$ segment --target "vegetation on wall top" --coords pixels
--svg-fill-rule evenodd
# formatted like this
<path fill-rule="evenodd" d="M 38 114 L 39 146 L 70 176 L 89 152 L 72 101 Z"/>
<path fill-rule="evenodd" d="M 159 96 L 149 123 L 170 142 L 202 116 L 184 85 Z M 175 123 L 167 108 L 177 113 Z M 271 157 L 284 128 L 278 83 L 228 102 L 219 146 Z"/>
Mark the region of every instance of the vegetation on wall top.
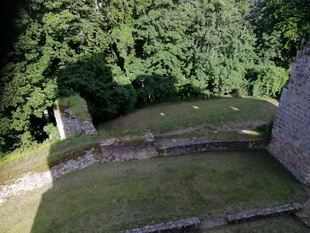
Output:
<path fill-rule="evenodd" d="M 59 109 L 61 111 L 65 110 L 67 108 L 71 107 L 75 115 L 79 117 L 81 121 L 87 120 L 91 120 L 91 116 L 89 113 L 86 101 L 77 94 L 67 97 L 63 97 L 59 98 L 55 101 L 55 107 Z"/>

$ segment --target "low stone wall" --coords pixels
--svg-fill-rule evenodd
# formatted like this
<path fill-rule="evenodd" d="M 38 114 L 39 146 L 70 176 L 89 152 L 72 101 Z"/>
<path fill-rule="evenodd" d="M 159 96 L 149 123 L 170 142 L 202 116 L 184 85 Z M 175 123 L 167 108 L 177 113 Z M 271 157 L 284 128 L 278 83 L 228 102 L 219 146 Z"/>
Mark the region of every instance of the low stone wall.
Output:
<path fill-rule="evenodd" d="M 186 219 L 175 221 L 164 223 L 154 225 L 146 226 L 141 228 L 131 229 L 119 232 L 120 233 L 171 233 L 176 232 L 180 233 L 187 232 L 190 230 L 197 230 L 199 229 L 200 221 L 198 218 L 189 218 L 187 219 Z"/>
<path fill-rule="evenodd" d="M 156 146 L 157 144 L 157 150 L 160 156 L 167 156 L 194 153 L 213 151 L 230 151 L 239 150 L 243 151 L 254 150 L 258 150 L 265 149 L 268 143 L 264 140 L 250 140 L 228 141 L 210 141 L 210 139 L 206 137 L 194 137 L 196 138 L 184 139 L 166 139 L 157 141 Z"/>
<path fill-rule="evenodd" d="M 266 145 L 266 141 L 262 140 L 223 141 L 213 141 L 207 137 L 200 137 L 180 139 L 164 139 L 156 140 L 150 132 L 142 136 L 134 136 L 130 137 L 114 138 L 102 140 L 99 150 L 97 147 L 85 152 L 78 158 L 64 162 L 53 167 L 49 171 L 38 173 L 28 173 L 16 180 L 12 180 L 13 184 L 0 186 L 0 205 L 10 196 L 24 193 L 24 192 L 38 188 L 47 183 L 51 182 L 77 170 L 79 170 L 91 165 L 96 162 L 120 162 L 138 159 L 145 159 L 154 157 L 178 155 L 179 154 L 195 153 L 207 151 L 234 150 L 255 150 L 264 149 Z"/>
<path fill-rule="evenodd" d="M 288 204 L 276 207 L 263 209 L 258 209 L 247 211 L 242 212 L 230 215 L 227 215 L 227 219 L 228 223 L 234 223 L 242 221 L 244 221 L 259 217 L 266 217 L 272 215 L 276 215 L 282 213 L 296 211 L 300 210 L 302 207 L 302 205 L 298 203 L 294 203 L 292 204 Z"/>
<path fill-rule="evenodd" d="M 213 141 L 208 137 L 204 136 L 200 137 L 176 139 L 162 139 L 156 140 L 152 134 L 149 133 L 143 136 L 127 137 L 121 138 L 107 139 L 102 141 L 100 154 L 97 159 L 98 159 L 102 162 L 121 162 L 136 159 L 143 159 L 164 156 L 170 156 L 183 154 L 204 152 L 211 151 L 228 151 L 239 150 L 244 151 L 265 149 L 268 141 L 262 140 L 250 140 L 228 141 Z"/>
<path fill-rule="evenodd" d="M 132 160 L 137 159 L 145 159 L 158 156 L 156 149 L 154 136 L 150 133 L 143 136 L 135 136 L 129 137 L 115 138 L 103 140 L 100 144 L 101 149 L 100 150 L 100 154 L 97 158 L 102 162 L 120 162 Z"/>
<path fill-rule="evenodd" d="M 49 170 L 45 172 L 32 172 L 24 174 L 23 176 L 15 180 L 11 180 L 12 184 L 8 184 L 6 185 L 0 186 L 0 207 L 10 196 L 19 195 L 25 193 L 25 192 L 34 190 L 41 187 L 46 184 L 50 183 L 66 175 L 76 171 L 87 167 L 97 162 L 94 158 L 93 153 L 96 149 L 92 149 L 83 153 L 86 153 L 82 156 L 59 164 L 53 167 Z"/>
<path fill-rule="evenodd" d="M 120 233 L 152 233 L 177 232 L 175 233 L 191 232 L 195 230 L 212 228 L 245 221 L 251 220 L 256 218 L 267 217 L 291 212 L 295 212 L 301 210 L 303 206 L 298 203 L 293 203 L 280 206 L 263 209 L 256 209 L 242 212 L 228 215 L 222 218 L 217 219 L 213 219 L 201 220 L 197 217 L 176 221 L 147 226 L 139 228 L 131 229 L 119 232 Z"/>

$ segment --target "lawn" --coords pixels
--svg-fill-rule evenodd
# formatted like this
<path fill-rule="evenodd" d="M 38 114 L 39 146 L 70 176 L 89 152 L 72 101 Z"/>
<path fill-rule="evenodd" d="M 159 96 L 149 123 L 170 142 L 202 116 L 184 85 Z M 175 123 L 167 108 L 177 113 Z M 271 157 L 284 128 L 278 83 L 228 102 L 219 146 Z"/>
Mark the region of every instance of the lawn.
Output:
<path fill-rule="evenodd" d="M 155 134 L 165 133 L 171 131 L 180 131 L 210 130 L 253 129 L 257 126 L 270 121 L 275 116 L 277 109 L 277 101 L 272 99 L 259 99 L 250 97 L 244 98 L 236 98 L 228 97 L 226 98 L 219 98 L 208 100 L 181 102 L 167 104 L 157 105 L 143 109 L 133 113 L 116 119 L 100 125 L 100 130 L 116 134 L 129 132 L 143 132 L 150 130 Z"/>
<path fill-rule="evenodd" d="M 96 164 L 58 180 L 52 184 L 20 196 L 12 197 L 0 207 L 0 232 L 29 232 L 32 228 L 32 232 L 117 232 L 121 230 L 162 222 L 190 217 L 212 218 L 253 208 L 265 208 L 293 202 L 303 201 L 305 193 L 297 180 L 278 162 L 267 151 L 257 152 L 217 152 L 158 158 L 122 163 Z"/>
<path fill-rule="evenodd" d="M 99 142 L 103 138 L 133 134 L 142 134 L 149 130 L 156 134 L 168 133 L 175 134 L 186 133 L 188 137 L 197 135 L 194 133 L 208 131 L 207 135 L 214 136 L 210 130 L 230 130 L 229 134 L 225 133 L 225 137 L 229 136 L 229 140 L 233 140 L 236 134 L 233 130 L 247 130 L 252 129 L 259 125 L 269 122 L 275 115 L 277 108 L 277 101 L 272 99 L 259 99 L 250 97 L 244 98 L 237 98 L 227 97 L 207 100 L 191 101 L 161 104 L 146 108 L 125 116 L 114 119 L 99 126 L 99 134 L 94 136 L 86 135 L 78 137 L 74 137 L 63 141 L 41 144 L 25 150 L 17 150 L 3 158 L 0 158 L 0 184 L 3 184 L 9 180 L 17 177 L 26 172 L 47 170 L 51 165 L 55 165 L 67 159 L 81 155 L 89 148 L 98 146 Z M 51 164 L 47 164 L 47 157 L 50 162 Z"/>

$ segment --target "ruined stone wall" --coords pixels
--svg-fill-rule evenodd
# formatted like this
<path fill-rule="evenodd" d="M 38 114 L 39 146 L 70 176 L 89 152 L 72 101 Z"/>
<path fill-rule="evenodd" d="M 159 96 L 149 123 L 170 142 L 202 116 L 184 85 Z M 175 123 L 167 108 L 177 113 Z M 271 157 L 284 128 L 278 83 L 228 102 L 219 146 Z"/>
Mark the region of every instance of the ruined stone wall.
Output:
<path fill-rule="evenodd" d="M 59 132 L 61 139 L 65 139 L 66 138 L 74 135 L 79 132 L 80 132 L 81 128 L 81 125 L 79 120 L 74 114 L 71 108 L 68 108 L 62 111 L 59 109 L 54 108 L 54 114 Z"/>
<path fill-rule="evenodd" d="M 269 151 L 297 177 L 301 182 L 309 184 L 310 182 L 310 43 L 309 41 L 306 47 L 295 59 L 292 69 L 291 79 L 287 87 L 283 89 L 277 114 L 273 127 L 271 144 L 268 147 Z"/>
<path fill-rule="evenodd" d="M 94 126 L 93 125 L 91 120 L 81 120 L 77 115 L 76 117 L 73 111 L 70 107 L 62 110 L 58 109 L 54 109 L 54 113 L 57 125 L 60 135 L 61 139 L 64 139 L 75 135 L 79 133 L 86 134 L 96 134 L 96 130 Z"/>
<path fill-rule="evenodd" d="M 266 149 L 267 142 L 261 139 L 251 140 L 242 139 L 234 141 L 218 140 L 214 140 L 206 136 L 187 138 L 155 139 L 152 133 L 148 132 L 143 136 L 129 136 L 118 138 L 103 139 L 100 144 L 100 152 L 97 153 L 96 158 L 97 159 L 102 162 L 121 162 L 139 159 L 146 159 L 155 157 L 179 155 L 184 154 L 217 151 L 252 151 Z"/>
<path fill-rule="evenodd" d="M 75 135 L 80 133 L 85 134 L 96 134 L 96 130 L 92 122 L 90 114 L 89 114 L 86 102 L 80 96 L 76 95 L 71 99 L 70 98 L 58 102 L 58 106 L 54 110 L 54 114 L 59 132 L 61 139 L 64 139 Z M 79 112 L 81 116 L 77 115 L 73 110 L 71 106 L 70 100 L 73 100 L 79 104 Z"/>

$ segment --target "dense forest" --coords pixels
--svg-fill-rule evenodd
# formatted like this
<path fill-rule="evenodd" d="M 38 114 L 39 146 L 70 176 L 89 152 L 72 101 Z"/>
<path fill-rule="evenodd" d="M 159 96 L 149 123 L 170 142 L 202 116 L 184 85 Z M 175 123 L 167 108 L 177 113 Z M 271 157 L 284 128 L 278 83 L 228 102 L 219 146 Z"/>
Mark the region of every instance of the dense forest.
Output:
<path fill-rule="evenodd" d="M 310 37 L 310 0 L 126 0 L 22 0 L 18 5 L 18 11 L 14 23 L 14 39 L 8 52 L 1 62 L 0 81 L 0 154 L 26 144 L 33 140 L 43 140 L 46 134 L 43 129 L 46 124 L 43 111 L 51 111 L 57 98 L 78 93 L 87 101 L 92 116 L 96 124 L 132 111 L 140 107 L 164 101 L 187 98 L 207 98 L 213 95 L 240 94 L 255 96 L 278 97 L 289 76 L 292 59 Z"/>

